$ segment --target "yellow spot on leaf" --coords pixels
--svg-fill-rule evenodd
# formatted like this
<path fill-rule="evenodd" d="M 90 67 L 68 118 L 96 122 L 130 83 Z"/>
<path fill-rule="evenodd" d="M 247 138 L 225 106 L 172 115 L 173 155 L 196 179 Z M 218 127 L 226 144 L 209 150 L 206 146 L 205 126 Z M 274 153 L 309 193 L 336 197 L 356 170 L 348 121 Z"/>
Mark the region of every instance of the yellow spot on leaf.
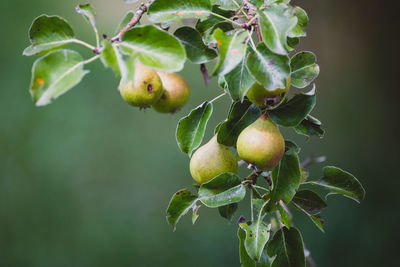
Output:
<path fill-rule="evenodd" d="M 230 52 L 234 55 L 235 55 L 239 53 L 240 52 L 236 49 L 234 49 Z"/>
<path fill-rule="evenodd" d="M 43 85 L 45 84 L 43 83 L 45 83 L 43 79 L 39 78 L 36 79 L 36 80 L 38 84 Z"/>
<path fill-rule="evenodd" d="M 204 13 L 201 11 L 197 11 L 196 14 L 200 16 Z"/>
<path fill-rule="evenodd" d="M 180 11 L 180 12 L 177 13 L 178 16 L 183 16 L 184 13 Z"/>
<path fill-rule="evenodd" d="M 222 46 L 222 42 L 219 40 L 217 40 L 217 43 L 221 46 Z"/>

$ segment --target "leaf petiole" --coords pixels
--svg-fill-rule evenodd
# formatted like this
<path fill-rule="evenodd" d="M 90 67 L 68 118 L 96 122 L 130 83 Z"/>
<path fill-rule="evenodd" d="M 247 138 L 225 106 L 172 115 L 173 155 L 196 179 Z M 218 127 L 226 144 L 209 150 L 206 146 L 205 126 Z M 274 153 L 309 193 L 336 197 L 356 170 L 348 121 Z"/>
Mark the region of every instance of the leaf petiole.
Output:
<path fill-rule="evenodd" d="M 240 27 L 242 27 L 242 24 L 239 23 L 235 21 L 225 17 L 219 14 L 212 12 L 210 14 L 220 18 L 227 21 Z"/>
<path fill-rule="evenodd" d="M 227 94 L 225 91 L 224 93 L 216 97 L 210 101 L 208 102 L 211 103 L 212 103 L 221 98 Z"/>
<path fill-rule="evenodd" d="M 71 42 L 79 44 L 88 48 L 92 50 L 92 51 L 96 49 L 97 48 L 85 42 L 78 39 L 72 39 Z"/>

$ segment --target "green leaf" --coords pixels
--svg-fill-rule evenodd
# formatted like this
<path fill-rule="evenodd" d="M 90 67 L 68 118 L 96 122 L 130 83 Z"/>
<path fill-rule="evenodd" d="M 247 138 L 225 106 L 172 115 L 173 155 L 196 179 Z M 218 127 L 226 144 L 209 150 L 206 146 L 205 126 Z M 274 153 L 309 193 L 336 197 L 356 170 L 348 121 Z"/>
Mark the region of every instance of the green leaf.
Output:
<path fill-rule="evenodd" d="M 76 7 L 77 14 L 78 13 L 85 17 L 86 19 L 96 32 L 97 32 L 96 22 L 95 13 L 90 4 L 81 4 Z"/>
<path fill-rule="evenodd" d="M 290 13 L 297 17 L 297 25 L 290 31 L 289 36 L 290 37 L 305 37 L 306 35 L 306 30 L 309 19 L 307 13 L 301 8 L 297 6 L 296 6 L 291 9 Z"/>
<path fill-rule="evenodd" d="M 200 34 L 196 29 L 190 27 L 184 26 L 175 31 L 174 35 L 180 40 L 181 44 L 185 47 L 187 56 L 189 60 L 196 64 L 200 64 L 208 62 L 212 60 L 217 57 L 217 53 L 212 49 L 208 48 L 204 43 Z"/>
<path fill-rule="evenodd" d="M 325 232 L 324 227 L 324 220 L 318 215 L 320 214 L 311 214 L 304 209 L 294 201 L 293 200 L 293 205 L 299 210 L 306 214 L 319 229 L 320 230 L 324 233 Z"/>
<path fill-rule="evenodd" d="M 193 195 L 186 189 L 182 189 L 174 194 L 171 200 L 167 209 L 167 221 L 173 226 L 174 232 L 176 228 L 176 225 L 181 218 L 183 216 L 191 209 L 195 206 L 197 199 L 197 197 Z"/>
<path fill-rule="evenodd" d="M 364 199 L 365 195 L 365 191 L 363 187 L 359 181 L 351 174 L 339 168 L 332 166 L 328 166 L 323 169 L 324 174 L 323 178 L 317 181 L 309 181 L 308 183 L 313 185 L 317 185 L 322 187 L 330 191 L 327 196 L 334 194 L 340 194 L 354 200 L 359 203 Z"/>
<path fill-rule="evenodd" d="M 219 5 L 222 9 L 231 10 L 235 10 L 239 9 L 239 7 L 243 4 L 243 0 L 234 0 L 236 1 L 228 0 L 211 0 L 211 4 L 214 5 Z"/>
<path fill-rule="evenodd" d="M 247 45 L 245 40 L 248 36 L 247 31 L 237 31 L 234 35 L 230 36 L 226 36 L 222 29 L 217 28 L 214 32 L 213 35 L 219 46 L 219 55 L 218 62 L 213 71 L 211 75 L 224 75 L 228 73 L 234 69 L 242 60 L 246 53 Z"/>
<path fill-rule="evenodd" d="M 287 154 L 294 154 L 292 153 L 299 154 L 301 150 L 301 149 L 297 144 L 292 141 L 288 140 L 285 140 L 285 150 Z"/>
<path fill-rule="evenodd" d="M 282 203 L 280 203 L 277 205 L 280 217 L 280 221 L 288 228 L 292 227 L 291 226 L 291 221 L 290 216 L 283 206 L 282 207 Z"/>
<path fill-rule="evenodd" d="M 247 100 L 242 103 L 238 101 L 233 103 L 228 116 L 228 120 L 223 123 L 219 129 L 218 134 L 218 142 L 227 146 L 235 146 L 238 137 L 243 130 L 259 118 L 261 114 L 261 111 L 258 107 Z"/>
<path fill-rule="evenodd" d="M 318 65 L 316 63 L 316 56 L 311 52 L 300 52 L 294 56 L 291 60 L 290 65 L 292 70 L 291 77 L 291 84 L 295 87 L 299 88 L 303 88 L 311 84 L 319 74 L 320 70 Z"/>
<path fill-rule="evenodd" d="M 215 16 L 210 16 L 210 17 L 204 20 L 199 20 L 196 24 L 195 28 L 202 34 L 204 34 L 209 31 L 213 28 L 218 24 L 225 21 L 223 18 Z M 212 12 L 226 18 L 228 18 L 232 17 L 232 13 L 229 11 L 224 10 L 220 9 L 217 5 L 212 7 Z"/>
<path fill-rule="evenodd" d="M 84 76 L 89 72 L 83 69 L 84 63 L 85 63 L 79 53 L 71 50 L 57 50 L 46 55 L 36 60 L 32 69 L 32 78 L 30 88 L 30 92 L 34 101 L 37 106 L 43 106 L 49 104 L 54 99 L 65 93 L 81 81 Z"/>
<path fill-rule="evenodd" d="M 193 151 L 200 145 L 204 136 L 205 131 L 207 123 L 212 113 L 213 109 L 212 103 L 205 102 L 199 106 L 191 111 L 189 115 L 185 117 L 180 120 L 178 125 L 176 134 L 177 142 L 182 152 L 189 154 L 190 157 Z"/>
<path fill-rule="evenodd" d="M 271 205 L 275 204 L 281 200 L 286 204 L 290 202 L 296 193 L 301 181 L 300 168 L 299 159 L 297 154 L 292 150 L 288 150 L 284 155 L 282 159 L 278 165 L 273 169 L 271 173 L 271 177 L 273 182 L 273 189 L 270 197 L 271 201 L 269 206 L 271 211 Z"/>
<path fill-rule="evenodd" d="M 297 24 L 297 17 L 290 14 L 289 10 L 287 5 L 283 4 L 273 4 L 262 11 L 258 11 L 259 21 L 260 28 L 263 41 L 268 48 L 273 52 L 277 54 L 283 55 L 287 55 L 290 50 L 287 42 L 287 38 L 292 30 Z"/>
<path fill-rule="evenodd" d="M 308 138 L 313 135 L 317 136 L 321 138 L 324 136 L 325 131 L 321 127 L 322 123 L 317 119 L 313 117 L 309 114 L 301 123 L 294 127 L 295 131 L 299 134 L 301 134 L 307 136 Z"/>
<path fill-rule="evenodd" d="M 143 64 L 154 69 L 163 70 L 171 72 L 177 72 L 182 69 L 186 60 L 186 55 L 185 50 L 178 40 L 167 32 L 163 31 L 152 25 L 145 26 L 141 26 L 133 28 L 125 33 L 122 39 L 121 45 L 137 53 L 137 55 L 141 62 Z"/>
<path fill-rule="evenodd" d="M 260 260 L 265 246 L 269 239 L 270 235 L 271 225 L 266 225 L 260 217 L 257 221 L 251 222 L 241 223 L 239 224 L 240 228 L 244 230 L 246 234 L 246 237 L 244 243 L 246 251 L 249 257 L 253 260 L 257 262 Z"/>
<path fill-rule="evenodd" d="M 289 228 L 284 227 L 277 231 L 268 245 L 267 248 L 268 255 L 271 257 L 276 256 L 272 264 L 272 267 L 304 267 L 306 266 L 303 241 L 300 233 L 295 227 Z"/>
<path fill-rule="evenodd" d="M 210 0 L 189 0 L 191 1 L 183 0 L 176 0 L 172 1 L 168 0 L 157 0 L 149 7 L 148 14 L 149 19 L 154 23 L 156 23 L 187 18 L 198 18 L 203 19 L 207 18 L 210 14 L 212 6 L 211 5 Z"/>
<path fill-rule="evenodd" d="M 241 183 L 241 179 L 233 173 L 224 173 L 217 176 L 208 182 L 201 185 L 198 193 L 199 195 L 199 199 L 204 205 L 208 207 L 213 208 L 224 206 L 230 204 L 240 202 L 245 197 L 246 191 L 245 187 Z"/>
<path fill-rule="evenodd" d="M 257 262 L 251 259 L 247 253 L 245 246 L 246 232 L 240 228 L 239 228 L 237 233 L 239 240 L 239 252 L 241 267 L 270 267 L 272 262 L 272 260 L 267 254 L 265 249 L 263 250 L 260 262 Z"/>
<path fill-rule="evenodd" d="M 29 31 L 29 37 L 31 45 L 24 50 L 23 55 L 28 56 L 37 55 L 48 52 L 54 49 L 60 48 L 66 45 L 66 44 L 75 42 L 74 33 L 71 27 L 63 18 L 56 16 L 51 16 L 43 15 L 35 19 Z"/>
<path fill-rule="evenodd" d="M 282 104 L 276 108 L 267 112 L 272 121 L 279 125 L 287 127 L 292 127 L 296 126 L 302 122 L 313 109 L 316 103 L 315 86 L 312 90 L 307 93 L 301 93 L 294 96 L 291 100 L 287 102 Z"/>
<path fill-rule="evenodd" d="M 244 56 L 241 62 L 231 71 L 224 76 L 225 82 L 226 82 L 227 90 L 233 100 L 238 100 L 243 101 L 246 94 L 251 87 L 255 82 L 254 77 L 250 73 L 246 64 L 247 60 L 247 56 Z"/>
<path fill-rule="evenodd" d="M 327 205 L 325 201 L 316 193 L 310 190 L 301 190 L 297 192 L 292 201 L 306 211 L 309 212 L 321 211 L 323 209 L 327 207 Z"/>
<path fill-rule="evenodd" d="M 250 53 L 247 60 L 247 66 L 251 73 L 258 82 L 264 87 L 268 90 L 272 91 L 276 89 L 286 88 L 287 79 L 290 75 L 290 71 L 289 58 L 286 56 L 278 55 L 269 50 L 264 43 L 258 44 L 257 49 L 254 53 Z"/>
<path fill-rule="evenodd" d="M 201 205 L 194 204 L 192 207 L 192 224 L 195 224 L 198 218 L 199 218 L 198 211 L 201 206 Z"/>
<path fill-rule="evenodd" d="M 220 215 L 230 221 L 231 221 L 238 207 L 238 204 L 236 203 L 232 203 L 234 204 L 231 204 L 219 207 L 218 210 Z"/>
<path fill-rule="evenodd" d="M 111 44 L 108 40 L 103 40 L 102 43 L 104 49 L 102 49 L 100 56 L 100 58 L 105 67 L 112 69 L 115 74 L 117 77 L 121 76 L 121 72 L 118 58 L 121 57 L 120 53 L 116 47 Z"/>

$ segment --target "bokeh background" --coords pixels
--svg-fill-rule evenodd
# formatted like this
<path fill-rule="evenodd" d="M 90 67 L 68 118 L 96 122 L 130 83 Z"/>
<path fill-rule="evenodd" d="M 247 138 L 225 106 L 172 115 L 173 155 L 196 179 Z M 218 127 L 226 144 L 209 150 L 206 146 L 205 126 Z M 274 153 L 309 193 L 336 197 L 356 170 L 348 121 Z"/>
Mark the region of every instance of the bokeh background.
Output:
<path fill-rule="evenodd" d="M 203 101 L 214 97 L 220 93 L 215 82 L 205 88 L 198 67 L 188 63 L 183 73 L 192 88 L 192 96 L 188 105 L 177 115 L 162 115 L 150 110 L 140 111 L 125 104 L 116 89 L 118 82 L 110 71 L 104 69 L 99 61 L 88 66 L 92 73 L 79 85 L 47 107 L 35 108 L 28 92 L 31 68 L 34 58 L 22 57 L 22 51 L 28 44 L 27 33 L 32 20 L 41 13 L 61 15 L 72 24 L 78 36 L 93 43 L 91 29 L 74 9 L 78 1 L 23 0 L 4 1 L 0 3 L 0 88 L 0 266 L 58 267 L 63 266 L 239 266 L 236 218 L 231 224 L 219 216 L 217 211 L 201 207 L 199 221 L 192 227 L 190 217 L 184 217 L 175 233 L 165 221 L 165 210 L 171 195 L 179 189 L 193 184 L 188 167 L 189 159 L 177 147 L 174 134 L 178 120 Z M 367 192 L 365 201 L 360 205 L 348 199 L 333 196 L 328 199 L 329 208 L 322 214 L 327 223 L 324 235 L 303 215 L 296 216 L 296 224 L 303 232 L 304 240 L 318 266 L 395 266 L 400 235 L 398 226 L 400 219 L 397 193 L 399 186 L 398 105 L 399 97 L 398 68 L 395 64 L 398 26 L 395 11 L 388 1 L 347 1 L 343 0 L 305 1 L 293 1 L 307 10 L 311 19 L 307 38 L 302 40 L 302 49 L 316 52 L 322 72 L 317 82 L 318 94 L 318 105 L 312 113 L 322 121 L 327 132 L 324 139 L 313 138 L 309 141 L 284 128 L 285 136 L 303 147 L 301 155 L 305 159 L 309 154 L 329 156 L 326 164 L 339 166 L 355 174 L 364 185 Z M 100 32 L 111 34 L 123 15 L 135 6 L 125 4 L 121 1 L 91 0 L 97 12 Z M 207 135 L 209 139 L 215 125 L 225 118 L 230 103 L 227 98 L 217 102 Z M 312 177 L 320 178 L 322 165 L 312 167 Z M 245 215 L 248 202 L 244 202 L 237 215 Z M 81 50 L 86 57 L 92 56 L 85 50 Z"/>

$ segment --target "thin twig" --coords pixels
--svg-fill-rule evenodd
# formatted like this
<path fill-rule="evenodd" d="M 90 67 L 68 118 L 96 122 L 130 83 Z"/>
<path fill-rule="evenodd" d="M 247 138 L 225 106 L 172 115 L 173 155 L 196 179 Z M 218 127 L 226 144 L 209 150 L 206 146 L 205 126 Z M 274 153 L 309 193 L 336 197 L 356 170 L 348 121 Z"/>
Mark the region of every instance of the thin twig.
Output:
<path fill-rule="evenodd" d="M 154 0 L 150 1 L 151 2 L 141 4 L 138 9 L 135 13 L 133 17 L 130 21 L 115 37 L 111 38 L 110 42 L 112 42 L 121 41 L 124 34 L 133 27 L 139 22 L 144 13 L 146 13 L 151 4 L 155 1 Z"/>
<path fill-rule="evenodd" d="M 205 64 L 204 63 L 200 65 L 201 73 L 202 71 L 203 77 L 206 85 L 207 87 L 210 82 L 210 80 L 211 80 L 209 75 Z"/>
<path fill-rule="evenodd" d="M 225 91 L 224 93 L 216 97 L 210 101 L 209 102 L 209 103 L 213 103 L 214 102 L 220 98 L 226 95 L 227 94 Z"/>

